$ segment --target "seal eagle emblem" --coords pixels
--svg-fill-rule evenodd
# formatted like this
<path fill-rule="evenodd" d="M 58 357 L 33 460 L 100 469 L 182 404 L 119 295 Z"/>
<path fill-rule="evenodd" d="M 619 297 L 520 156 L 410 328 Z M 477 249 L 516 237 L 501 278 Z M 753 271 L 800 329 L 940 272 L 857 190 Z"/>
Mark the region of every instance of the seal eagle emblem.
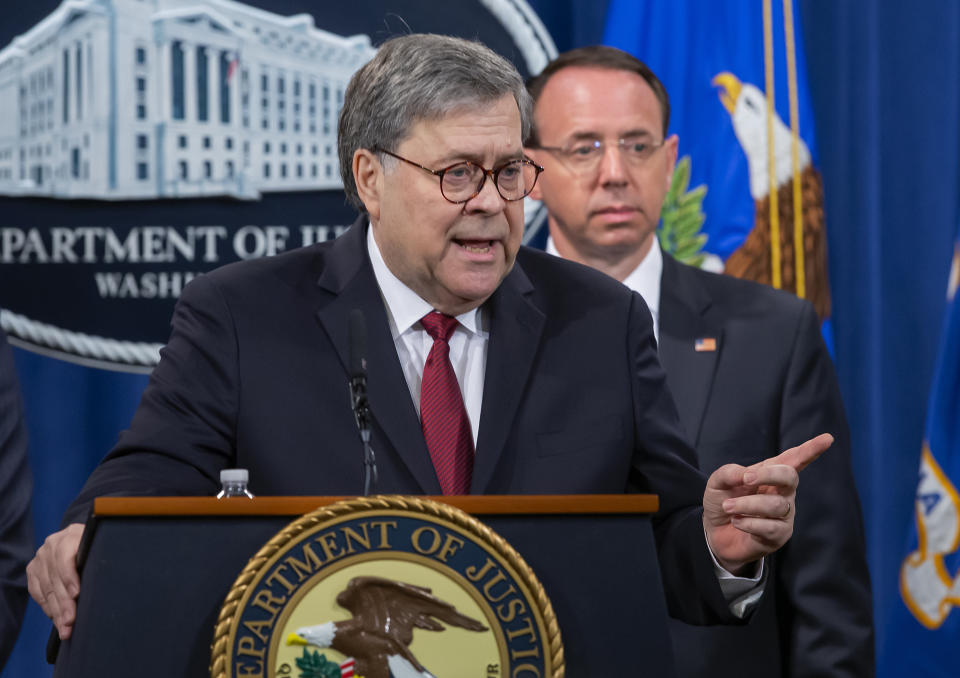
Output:
<path fill-rule="evenodd" d="M 450 604 L 432 595 L 431 589 L 375 576 L 363 576 L 352 579 L 345 590 L 336 597 L 337 603 L 352 613 L 353 619 L 300 628 L 287 639 L 288 644 L 300 644 L 334 648 L 354 659 L 357 673 L 365 678 L 390 678 L 391 674 L 397 677 L 428 678 L 433 677 L 409 650 L 415 628 L 442 632 L 445 627 L 439 622 L 479 632 L 489 630 L 481 622 L 460 613 Z"/>

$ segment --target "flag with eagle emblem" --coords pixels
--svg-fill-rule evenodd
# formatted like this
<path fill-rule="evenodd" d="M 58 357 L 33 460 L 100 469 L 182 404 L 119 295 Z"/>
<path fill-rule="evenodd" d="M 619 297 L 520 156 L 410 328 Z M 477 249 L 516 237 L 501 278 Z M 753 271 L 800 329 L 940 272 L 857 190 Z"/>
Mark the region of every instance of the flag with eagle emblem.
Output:
<path fill-rule="evenodd" d="M 746 0 L 717 3 L 646 0 L 610 0 L 604 42 L 636 55 L 661 78 L 671 98 L 671 133 L 679 135 L 679 157 L 690 157 L 690 185 L 707 187 L 703 202 L 704 267 L 789 290 L 811 301 L 824 322 L 830 315 L 822 183 L 816 167 L 813 121 L 799 20 L 790 0 Z"/>
<path fill-rule="evenodd" d="M 947 297 L 947 312 L 942 332 L 938 364 L 933 380 L 928 408 L 925 439 L 922 448 L 909 546 L 900 568 L 900 591 L 902 604 L 893 609 L 886 636 L 893 639 L 880 653 L 878 664 L 884 675 L 941 678 L 957 675 L 960 662 L 960 576 L 960 399 L 960 297 L 956 294 L 960 280 L 960 239 L 956 242 Z"/>

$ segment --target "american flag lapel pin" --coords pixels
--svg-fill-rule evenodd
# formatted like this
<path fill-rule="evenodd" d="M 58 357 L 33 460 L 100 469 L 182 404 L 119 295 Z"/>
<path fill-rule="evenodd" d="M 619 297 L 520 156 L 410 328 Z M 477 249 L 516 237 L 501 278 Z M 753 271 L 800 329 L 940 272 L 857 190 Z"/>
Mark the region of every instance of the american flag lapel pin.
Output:
<path fill-rule="evenodd" d="M 694 346 L 696 352 L 714 352 L 717 348 L 717 342 L 715 337 L 703 337 L 695 339 Z"/>

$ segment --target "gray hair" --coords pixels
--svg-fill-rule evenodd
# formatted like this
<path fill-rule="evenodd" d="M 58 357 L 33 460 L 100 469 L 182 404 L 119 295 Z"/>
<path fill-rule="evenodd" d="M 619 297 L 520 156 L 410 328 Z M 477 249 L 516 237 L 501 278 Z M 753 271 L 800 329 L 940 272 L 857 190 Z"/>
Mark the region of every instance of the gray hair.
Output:
<path fill-rule="evenodd" d="M 530 130 L 532 103 L 522 78 L 511 63 L 481 43 L 454 37 L 430 34 L 412 34 L 390 39 L 382 45 L 373 59 L 354 74 L 347 87 L 338 127 L 338 154 L 343 185 L 349 202 L 362 211 L 364 206 L 359 197 L 353 175 L 352 164 L 355 151 L 362 148 L 394 151 L 416 123 L 425 120 L 437 120 L 456 110 L 492 102 L 508 94 L 512 94 L 520 112 L 523 140 Z"/>

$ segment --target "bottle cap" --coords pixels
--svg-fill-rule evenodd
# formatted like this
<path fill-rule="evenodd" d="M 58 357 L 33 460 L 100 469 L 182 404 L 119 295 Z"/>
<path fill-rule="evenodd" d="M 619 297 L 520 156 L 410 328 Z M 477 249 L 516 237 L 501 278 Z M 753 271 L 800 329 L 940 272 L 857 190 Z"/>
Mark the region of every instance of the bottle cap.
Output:
<path fill-rule="evenodd" d="M 248 469 L 222 469 L 220 472 L 220 480 L 221 484 L 230 483 L 244 483 L 248 482 Z"/>

